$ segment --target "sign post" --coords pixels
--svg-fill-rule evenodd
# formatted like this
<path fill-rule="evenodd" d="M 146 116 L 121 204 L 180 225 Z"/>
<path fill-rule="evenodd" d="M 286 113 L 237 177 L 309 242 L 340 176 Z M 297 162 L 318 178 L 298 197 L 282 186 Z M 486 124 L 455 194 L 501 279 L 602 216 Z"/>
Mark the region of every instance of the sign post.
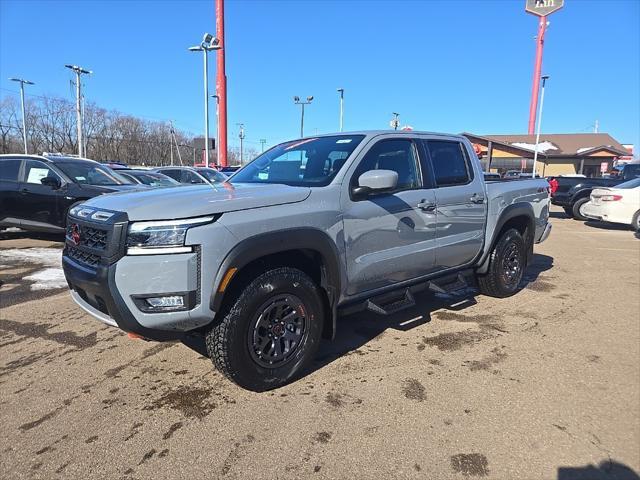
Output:
<path fill-rule="evenodd" d="M 547 16 L 558 10 L 564 6 L 564 0 L 526 0 L 525 11 L 539 17 L 538 33 L 536 39 L 536 51 L 533 81 L 532 94 L 530 106 L 528 129 L 528 134 L 533 135 L 535 131 L 535 126 L 538 100 L 540 80 L 541 76 L 544 40 L 547 24 Z"/>

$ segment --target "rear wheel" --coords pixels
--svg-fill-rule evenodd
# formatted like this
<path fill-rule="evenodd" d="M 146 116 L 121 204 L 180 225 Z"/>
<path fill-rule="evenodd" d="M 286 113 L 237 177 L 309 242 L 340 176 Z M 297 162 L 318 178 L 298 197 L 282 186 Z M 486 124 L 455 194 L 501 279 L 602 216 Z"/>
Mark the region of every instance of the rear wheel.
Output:
<path fill-rule="evenodd" d="M 634 214 L 632 221 L 632 227 L 635 231 L 640 232 L 640 210 Z"/>
<path fill-rule="evenodd" d="M 207 350 L 217 369 L 234 382 L 244 388 L 255 391 L 263 391 L 279 387 L 289 382 L 307 367 L 314 357 L 320 342 L 323 323 L 323 304 L 319 287 L 304 273 L 294 268 L 284 267 L 267 271 L 254 280 L 228 304 L 221 322 L 211 327 L 206 337 Z"/>
<path fill-rule="evenodd" d="M 521 234 L 516 229 L 510 229 L 504 232 L 496 244 L 491 254 L 488 272 L 486 274 L 478 276 L 478 282 L 481 293 L 488 296 L 502 298 L 510 296 L 517 292 L 526 266 L 526 247 L 525 242 Z"/>
<path fill-rule="evenodd" d="M 584 221 L 589 219 L 583 214 L 582 209 L 590 199 L 589 197 L 584 197 L 577 200 L 574 204 L 572 208 L 572 215 L 574 219 Z"/>

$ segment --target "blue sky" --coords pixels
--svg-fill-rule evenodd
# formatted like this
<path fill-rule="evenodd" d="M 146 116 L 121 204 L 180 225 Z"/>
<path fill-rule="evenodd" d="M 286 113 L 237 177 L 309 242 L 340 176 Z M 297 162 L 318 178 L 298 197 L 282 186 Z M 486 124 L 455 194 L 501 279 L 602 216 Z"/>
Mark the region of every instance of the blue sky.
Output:
<path fill-rule="evenodd" d="M 328 1 L 228 1 L 226 5 L 226 28 L 230 145 L 238 144 L 236 122 L 245 123 L 247 145 L 259 148 L 259 139 L 266 138 L 269 144 L 299 135 L 299 108 L 293 104 L 292 95 L 316 97 L 306 111 L 305 133 L 337 131 L 339 109 L 337 87 L 345 88 L 345 130 L 387 128 L 393 111 L 401 113 L 401 122 L 422 130 L 485 133 L 526 133 L 535 45 L 536 18 L 524 12 L 524 0 L 480 1 Z M 79 64 L 96 72 L 86 83 L 86 97 L 104 107 L 152 119 L 174 120 L 178 127 L 199 134 L 202 130 L 202 55 L 186 51 L 208 31 L 215 34 L 214 1 L 30 1 L 0 0 L 0 96 L 15 95 L 19 88 L 6 77 L 21 76 L 37 83 L 28 94 L 73 97 L 64 63 Z M 553 15 L 546 39 L 543 73 L 551 75 L 546 94 L 542 132 L 555 133 L 591 131 L 597 118 L 601 129 L 622 142 L 640 144 L 640 0 L 566 0 L 566 7 Z M 214 88 L 215 60 L 210 56 L 210 89 Z"/>

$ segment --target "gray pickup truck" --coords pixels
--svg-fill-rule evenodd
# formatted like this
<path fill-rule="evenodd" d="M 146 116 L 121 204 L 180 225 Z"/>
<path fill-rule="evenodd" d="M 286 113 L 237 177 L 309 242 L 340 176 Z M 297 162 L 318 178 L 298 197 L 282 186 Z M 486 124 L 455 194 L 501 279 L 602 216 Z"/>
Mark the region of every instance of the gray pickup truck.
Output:
<path fill-rule="evenodd" d="M 234 174 L 227 183 L 103 195 L 73 208 L 69 214 L 63 265 L 72 296 L 79 306 L 101 321 L 136 336 L 159 341 L 183 339 L 189 335 L 203 336 L 215 367 L 240 386 L 257 391 L 278 387 L 297 377 L 312 360 L 322 337 L 334 338 L 338 314 L 363 308 L 384 315 L 414 305 L 414 292 L 422 288 L 438 292 L 451 292 L 477 280 L 481 293 L 502 298 L 517 293 L 534 244 L 544 241 L 551 230 L 548 222 L 549 186 L 543 178 L 504 182 L 485 182 L 479 162 L 469 141 L 462 136 L 414 132 L 375 131 L 325 135 L 278 144 Z"/>

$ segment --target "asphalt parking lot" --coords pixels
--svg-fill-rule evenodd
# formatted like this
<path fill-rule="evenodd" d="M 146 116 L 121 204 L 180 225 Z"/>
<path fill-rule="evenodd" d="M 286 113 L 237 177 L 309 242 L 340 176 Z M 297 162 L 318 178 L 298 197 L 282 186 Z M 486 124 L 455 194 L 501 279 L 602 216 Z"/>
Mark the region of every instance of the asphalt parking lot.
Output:
<path fill-rule="evenodd" d="M 337 341 L 324 343 L 313 369 L 301 380 L 275 391 L 259 394 L 241 390 L 213 370 L 210 360 L 183 344 L 160 344 L 134 340 L 93 320 L 73 304 L 49 260 L 50 252 L 60 248 L 59 238 L 7 233 L 0 240 L 0 476 L 7 479 L 48 478 L 344 478 L 624 479 L 639 479 L 640 466 L 640 240 L 628 229 L 575 222 L 554 210 L 552 236 L 536 249 L 535 263 L 527 271 L 525 288 L 512 298 L 498 300 L 473 294 L 457 297 L 420 296 L 418 306 L 387 318 L 368 313 L 341 318 Z"/>

